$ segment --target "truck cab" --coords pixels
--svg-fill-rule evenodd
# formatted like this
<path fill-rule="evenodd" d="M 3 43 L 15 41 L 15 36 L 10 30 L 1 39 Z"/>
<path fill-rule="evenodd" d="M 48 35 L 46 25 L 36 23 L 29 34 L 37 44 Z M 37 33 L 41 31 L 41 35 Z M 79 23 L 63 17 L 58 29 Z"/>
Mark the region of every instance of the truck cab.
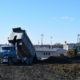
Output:
<path fill-rule="evenodd" d="M 9 59 L 13 59 L 16 58 L 16 51 L 14 46 L 6 45 L 2 46 L 0 48 L 0 63 L 8 63 Z"/>

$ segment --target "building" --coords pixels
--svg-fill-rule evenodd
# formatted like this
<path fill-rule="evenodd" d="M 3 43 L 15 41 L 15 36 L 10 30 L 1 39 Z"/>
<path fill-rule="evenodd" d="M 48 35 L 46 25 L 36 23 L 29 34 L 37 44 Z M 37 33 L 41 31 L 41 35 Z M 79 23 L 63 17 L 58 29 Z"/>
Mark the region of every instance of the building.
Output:
<path fill-rule="evenodd" d="M 41 48 L 37 47 L 39 48 L 35 48 L 37 57 L 38 60 L 42 60 L 47 59 L 52 56 L 56 57 L 59 56 L 61 56 L 59 55 L 63 53 L 64 56 L 66 56 L 66 50 L 65 50 L 61 48 L 47 48 L 43 47 Z"/>
<path fill-rule="evenodd" d="M 74 43 L 66 43 L 63 45 L 63 49 L 67 50 L 67 51 L 72 49 L 77 45 Z"/>

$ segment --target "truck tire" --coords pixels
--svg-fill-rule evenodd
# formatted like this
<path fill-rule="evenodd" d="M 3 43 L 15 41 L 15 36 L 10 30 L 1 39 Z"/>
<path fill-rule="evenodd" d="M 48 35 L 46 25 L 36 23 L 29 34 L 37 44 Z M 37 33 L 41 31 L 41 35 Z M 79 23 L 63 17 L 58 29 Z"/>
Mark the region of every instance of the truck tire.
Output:
<path fill-rule="evenodd" d="M 21 64 L 25 63 L 24 62 L 24 58 L 21 58 Z"/>
<path fill-rule="evenodd" d="M 9 66 L 13 65 L 13 63 L 12 58 L 8 58 L 8 64 Z"/>
<path fill-rule="evenodd" d="M 33 58 L 30 58 L 29 60 L 29 64 L 32 64 L 33 60 Z"/>

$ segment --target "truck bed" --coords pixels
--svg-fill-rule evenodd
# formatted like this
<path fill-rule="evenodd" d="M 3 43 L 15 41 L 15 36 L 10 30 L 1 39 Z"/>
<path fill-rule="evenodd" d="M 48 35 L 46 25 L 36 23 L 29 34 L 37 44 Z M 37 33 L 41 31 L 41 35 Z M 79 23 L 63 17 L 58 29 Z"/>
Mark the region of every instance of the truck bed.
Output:
<path fill-rule="evenodd" d="M 36 50 L 35 52 L 35 48 L 34 48 L 32 43 L 27 34 L 26 35 L 26 31 L 21 29 L 22 28 L 13 28 L 10 36 L 8 39 L 9 43 L 13 44 L 14 46 L 17 42 L 18 52 L 18 56 L 22 57 L 20 56 L 26 57 L 35 56 Z"/>

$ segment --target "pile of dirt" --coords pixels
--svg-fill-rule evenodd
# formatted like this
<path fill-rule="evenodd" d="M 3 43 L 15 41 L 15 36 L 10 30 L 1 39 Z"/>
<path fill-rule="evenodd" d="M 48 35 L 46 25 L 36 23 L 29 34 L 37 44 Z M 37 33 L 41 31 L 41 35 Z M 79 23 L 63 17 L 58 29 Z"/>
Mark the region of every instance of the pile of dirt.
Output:
<path fill-rule="evenodd" d="M 70 63 L 69 59 L 68 59 L 65 57 L 51 57 L 42 61 L 38 61 L 38 63 L 46 63 L 50 64 L 57 63 Z"/>
<path fill-rule="evenodd" d="M 76 60 L 80 60 L 80 55 L 75 55 L 77 56 L 68 57 L 68 59 Z"/>

